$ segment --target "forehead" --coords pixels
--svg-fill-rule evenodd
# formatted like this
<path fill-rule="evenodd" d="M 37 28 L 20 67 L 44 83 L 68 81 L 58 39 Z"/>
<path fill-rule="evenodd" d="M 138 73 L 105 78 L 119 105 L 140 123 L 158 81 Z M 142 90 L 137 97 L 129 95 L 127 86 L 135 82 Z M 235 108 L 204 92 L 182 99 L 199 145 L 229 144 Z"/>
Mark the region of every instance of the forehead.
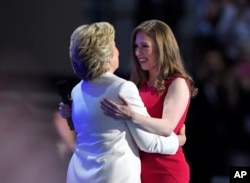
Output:
<path fill-rule="evenodd" d="M 144 32 L 140 31 L 136 33 L 135 37 L 135 41 L 136 43 L 145 42 L 153 42 L 153 39 Z"/>

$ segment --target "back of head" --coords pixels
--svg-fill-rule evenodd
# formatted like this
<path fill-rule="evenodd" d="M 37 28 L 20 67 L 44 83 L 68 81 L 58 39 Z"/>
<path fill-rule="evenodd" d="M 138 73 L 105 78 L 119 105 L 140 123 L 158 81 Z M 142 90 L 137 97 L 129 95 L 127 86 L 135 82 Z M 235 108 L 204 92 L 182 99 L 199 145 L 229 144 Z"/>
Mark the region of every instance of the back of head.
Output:
<path fill-rule="evenodd" d="M 96 22 L 98 23 L 87 24 L 77 27 L 74 31 L 71 36 L 70 45 L 70 50 L 69 48 L 71 62 L 75 73 L 79 78 L 87 81 L 91 80 L 108 71 L 109 69 L 107 62 L 111 59 L 113 55 L 112 46 L 114 39 L 115 31 L 113 26 L 107 22 Z"/>

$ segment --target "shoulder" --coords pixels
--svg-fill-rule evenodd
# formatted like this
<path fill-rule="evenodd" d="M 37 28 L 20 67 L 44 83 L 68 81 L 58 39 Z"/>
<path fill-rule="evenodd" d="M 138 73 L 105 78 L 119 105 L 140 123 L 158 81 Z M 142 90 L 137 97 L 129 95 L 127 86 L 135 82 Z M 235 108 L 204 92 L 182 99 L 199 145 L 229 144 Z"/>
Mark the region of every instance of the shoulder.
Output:
<path fill-rule="evenodd" d="M 174 78 L 170 84 L 170 87 L 174 87 L 172 86 L 178 87 L 182 87 L 187 86 L 185 87 L 189 86 L 187 84 L 187 80 L 185 78 L 181 77 L 177 77 L 175 78 Z"/>
<path fill-rule="evenodd" d="M 123 84 L 125 86 L 134 88 L 138 89 L 137 88 L 134 82 L 126 80 L 125 81 Z"/>
<path fill-rule="evenodd" d="M 82 82 L 85 82 L 81 80 L 82 81 L 80 81 L 72 88 L 71 93 L 72 95 L 77 92 L 77 91 L 80 87 Z"/>
<path fill-rule="evenodd" d="M 187 78 L 177 75 L 178 76 L 174 76 L 167 79 L 166 84 L 170 86 L 174 84 L 175 85 L 187 85 L 189 81 L 188 80 Z"/>
<path fill-rule="evenodd" d="M 126 81 L 122 82 L 121 89 L 121 91 L 131 93 L 135 94 L 133 93 L 139 93 L 138 89 L 135 84 L 136 83 L 134 83 L 131 81 L 124 80 Z"/>
<path fill-rule="evenodd" d="M 169 87 L 168 91 L 176 94 L 181 93 L 189 93 L 190 91 L 189 92 L 189 87 L 187 79 L 183 77 L 176 77 L 171 81 L 173 82 L 169 83 Z"/>
<path fill-rule="evenodd" d="M 114 81 L 120 85 L 121 89 L 128 89 L 135 90 L 133 89 L 137 90 L 137 88 L 134 82 L 127 80 L 116 75 L 113 75 L 113 77 Z"/>
<path fill-rule="evenodd" d="M 187 80 L 185 78 L 181 77 L 177 77 L 173 79 L 172 83 L 179 84 L 183 85 L 184 83 L 186 86 L 187 82 L 186 84 Z"/>
<path fill-rule="evenodd" d="M 137 87 L 134 82 L 127 80 L 118 76 L 114 75 L 113 77 L 114 81 L 112 85 L 113 85 L 113 88 L 114 86 L 116 90 L 119 90 L 119 94 L 120 93 L 128 95 L 133 95 L 139 93 L 138 89 L 137 88 Z"/>

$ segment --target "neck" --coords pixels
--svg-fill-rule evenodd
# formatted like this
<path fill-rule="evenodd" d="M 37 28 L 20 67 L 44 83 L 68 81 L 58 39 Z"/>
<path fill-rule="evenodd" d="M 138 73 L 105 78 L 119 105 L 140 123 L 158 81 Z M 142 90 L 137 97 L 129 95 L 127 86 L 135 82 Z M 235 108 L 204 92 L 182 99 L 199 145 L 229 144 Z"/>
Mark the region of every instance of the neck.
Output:
<path fill-rule="evenodd" d="M 148 85 L 151 86 L 149 85 L 154 85 L 154 84 L 157 79 L 157 73 L 153 72 L 149 72 Z"/>
<path fill-rule="evenodd" d="M 109 68 L 108 72 L 114 73 L 116 69 L 115 70 L 109 62 L 107 63 Z"/>

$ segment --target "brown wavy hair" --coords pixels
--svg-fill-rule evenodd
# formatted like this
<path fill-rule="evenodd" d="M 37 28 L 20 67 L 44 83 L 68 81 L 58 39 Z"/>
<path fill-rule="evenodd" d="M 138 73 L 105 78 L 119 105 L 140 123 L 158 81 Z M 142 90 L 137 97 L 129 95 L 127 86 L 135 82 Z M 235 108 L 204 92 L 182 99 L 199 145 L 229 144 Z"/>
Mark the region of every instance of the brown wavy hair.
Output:
<path fill-rule="evenodd" d="M 135 44 L 136 34 L 139 32 L 143 32 L 145 33 L 154 40 L 157 46 L 158 54 L 159 54 L 158 58 L 159 62 L 158 67 L 158 77 L 154 85 L 159 93 L 163 93 L 165 89 L 164 82 L 169 78 L 177 75 L 186 79 L 190 88 L 191 96 L 195 96 L 199 90 L 194 86 L 194 81 L 187 71 L 185 70 L 183 62 L 180 53 L 179 47 L 172 31 L 168 25 L 160 20 L 153 19 L 151 20 L 145 21 L 140 24 L 133 30 L 131 42 L 132 48 L 131 74 L 130 79 L 136 84 L 138 88 L 142 87 L 143 83 L 149 79 L 149 75 L 148 71 L 142 70 L 140 65 L 136 57 L 135 52 Z"/>

